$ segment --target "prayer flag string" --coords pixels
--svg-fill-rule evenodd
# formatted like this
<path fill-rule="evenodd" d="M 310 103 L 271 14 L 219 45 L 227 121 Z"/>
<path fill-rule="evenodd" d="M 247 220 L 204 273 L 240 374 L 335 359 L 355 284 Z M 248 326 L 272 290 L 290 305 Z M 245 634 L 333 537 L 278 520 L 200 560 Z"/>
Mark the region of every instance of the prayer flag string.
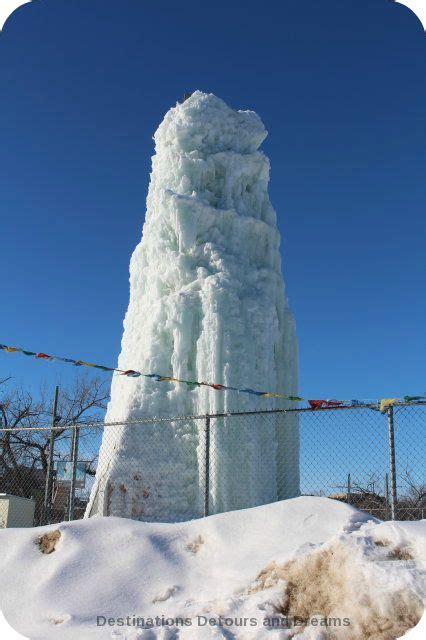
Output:
<path fill-rule="evenodd" d="M 137 378 L 142 377 L 149 378 L 157 382 L 170 382 L 187 385 L 189 387 L 198 387 L 205 386 L 218 391 L 230 391 L 268 398 L 279 398 L 293 402 L 301 402 L 306 399 L 298 396 L 288 395 L 272 392 L 255 390 L 250 388 L 240 388 L 214 383 L 186 380 L 154 373 L 145 373 L 131 369 L 124 370 L 88 362 L 83 360 L 50 355 L 43 352 L 36 352 L 6 345 L 0 343 L 0 350 L 9 353 L 22 353 L 27 356 L 46 361 L 57 361 L 71 364 L 77 367 L 83 366 L 90 367 L 106 372 L 115 372 L 130 378 Z M 314 410 L 324 408 L 333 408 L 348 406 L 362 406 L 368 404 L 378 403 L 381 412 L 387 411 L 389 407 L 401 402 L 408 403 L 426 401 L 426 396 L 417 395 L 413 396 L 407 395 L 401 398 L 384 398 L 372 401 L 363 400 L 311 399 L 307 400 L 310 408 Z"/>

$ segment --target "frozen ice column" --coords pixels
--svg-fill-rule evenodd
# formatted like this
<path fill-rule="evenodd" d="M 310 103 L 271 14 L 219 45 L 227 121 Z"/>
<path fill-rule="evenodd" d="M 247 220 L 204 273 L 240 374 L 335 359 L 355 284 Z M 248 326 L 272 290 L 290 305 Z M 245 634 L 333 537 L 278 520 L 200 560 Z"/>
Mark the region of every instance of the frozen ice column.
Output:
<path fill-rule="evenodd" d="M 197 91 L 186 101 L 169 110 L 155 135 L 155 146 L 142 239 L 132 255 L 130 266 L 130 303 L 125 317 L 119 368 L 158 373 L 188 380 L 217 382 L 226 385 L 297 394 L 297 346 L 293 319 L 284 292 L 276 215 L 268 197 L 269 161 L 258 148 L 268 133 L 258 115 L 251 111 L 235 111 L 214 95 Z M 177 521 L 201 515 L 204 483 L 204 422 L 188 419 L 105 428 L 97 474 L 87 513 L 119 516 L 152 521 Z M 248 507 L 299 494 L 299 438 L 297 418 L 294 414 L 211 419 L 210 490 L 210 512 Z M 106 421 L 131 421 L 156 416 L 177 416 L 274 408 L 276 401 L 241 393 L 217 391 L 209 388 L 114 375 Z"/>

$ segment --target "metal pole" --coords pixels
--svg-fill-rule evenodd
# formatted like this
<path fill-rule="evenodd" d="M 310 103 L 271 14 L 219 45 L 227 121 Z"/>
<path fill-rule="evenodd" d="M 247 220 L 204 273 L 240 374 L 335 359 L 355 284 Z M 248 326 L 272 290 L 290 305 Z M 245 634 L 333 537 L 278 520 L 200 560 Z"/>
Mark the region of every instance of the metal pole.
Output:
<path fill-rule="evenodd" d="M 385 473 L 385 500 L 386 508 L 385 513 L 386 511 L 386 519 L 389 519 L 389 477 L 388 473 Z"/>
<path fill-rule="evenodd" d="M 210 417 L 208 414 L 205 419 L 205 479 L 204 506 L 204 516 L 209 516 L 209 504 L 210 482 Z"/>
<path fill-rule="evenodd" d="M 396 474 L 395 451 L 394 422 L 394 411 L 392 406 L 390 406 L 387 411 L 388 415 L 388 432 L 389 454 L 390 480 L 390 496 L 391 516 L 391 520 L 396 520 L 397 491 L 396 484 Z"/>
<path fill-rule="evenodd" d="M 80 428 L 76 427 L 72 429 L 71 453 L 72 467 L 72 474 L 68 504 L 68 520 L 73 520 L 74 518 L 75 491 L 76 485 L 76 479 L 78 455 L 79 429 Z"/>
<path fill-rule="evenodd" d="M 44 501 L 42 519 L 42 524 L 49 524 L 51 517 L 52 497 L 53 477 L 54 455 L 54 436 L 55 432 L 54 429 L 56 421 L 59 389 L 57 385 L 55 389 L 52 413 L 52 424 L 50 434 L 48 463 L 46 477 Z"/>
<path fill-rule="evenodd" d="M 352 474 L 348 473 L 347 484 L 347 503 L 350 504 L 351 504 L 351 475 Z"/>

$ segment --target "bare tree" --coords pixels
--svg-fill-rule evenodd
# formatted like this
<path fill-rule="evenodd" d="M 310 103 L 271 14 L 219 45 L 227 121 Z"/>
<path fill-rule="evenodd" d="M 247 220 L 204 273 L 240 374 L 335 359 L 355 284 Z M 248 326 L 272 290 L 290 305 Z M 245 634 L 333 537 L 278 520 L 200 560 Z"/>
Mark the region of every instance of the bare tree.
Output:
<path fill-rule="evenodd" d="M 380 474 L 376 472 L 371 472 L 362 479 L 351 477 L 350 494 L 348 491 L 348 484 L 344 485 L 339 485 L 334 487 L 344 491 L 345 493 L 333 494 L 329 497 L 348 503 L 357 508 L 366 511 L 379 518 L 384 519 L 388 517 L 388 507 L 385 496 L 380 495 L 380 489 L 381 481 Z"/>
<path fill-rule="evenodd" d="M 400 519 L 409 520 L 422 518 L 424 513 L 426 513 L 426 483 L 416 482 L 410 469 L 406 468 L 404 473 L 401 478 L 405 485 L 405 489 L 403 495 L 399 498 L 398 503 L 399 515 Z"/>
<path fill-rule="evenodd" d="M 36 430 L 37 427 L 49 426 L 51 421 L 52 401 L 43 387 L 37 395 L 15 388 L 8 392 L 0 390 L 0 428 L 7 429 L 0 432 L 0 489 L 25 497 L 31 497 L 37 489 L 42 490 L 48 466 L 50 430 Z M 59 457 L 66 449 L 66 442 L 71 437 L 67 426 L 83 421 L 89 421 L 102 418 L 108 398 L 109 383 L 105 380 L 83 376 L 77 378 L 73 384 L 62 389 L 59 397 L 58 416 L 56 424 L 60 428 L 54 432 L 55 449 Z"/>

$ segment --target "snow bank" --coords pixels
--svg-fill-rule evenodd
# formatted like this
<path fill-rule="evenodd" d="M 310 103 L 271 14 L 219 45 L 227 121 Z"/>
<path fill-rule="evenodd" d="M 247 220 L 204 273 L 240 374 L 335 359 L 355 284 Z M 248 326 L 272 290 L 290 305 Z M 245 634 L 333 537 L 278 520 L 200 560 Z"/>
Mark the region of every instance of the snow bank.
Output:
<path fill-rule="evenodd" d="M 128 640 L 257 639 L 290 638 L 295 629 L 286 629 L 285 624 L 297 623 L 297 639 L 382 640 L 396 638 L 420 619 L 425 594 L 426 522 L 406 523 L 380 523 L 347 505 L 324 498 L 303 497 L 242 511 L 226 513 L 199 520 L 173 524 L 145 523 L 115 518 L 98 518 L 59 525 L 61 535 L 52 554 L 42 554 L 36 543 L 39 535 L 56 527 L 0 531 L 0 608 L 16 629 L 33 640 L 124 638 Z M 350 623 L 338 625 L 333 620 L 348 618 Z"/>
<path fill-rule="evenodd" d="M 297 395 L 297 348 L 294 323 L 284 292 L 276 215 L 268 197 L 269 161 L 258 148 L 268 133 L 258 115 L 251 111 L 235 111 L 214 95 L 196 91 L 188 100 L 169 110 L 155 135 L 155 147 L 142 240 L 133 253 L 130 266 L 130 303 L 125 317 L 119 368 L 152 372 L 187 380 L 206 381 L 242 388 L 247 387 Z M 178 521 L 202 515 L 204 454 L 202 421 L 189 421 L 105 429 L 96 481 L 88 514 L 112 515 L 150 521 Z M 299 442 L 297 416 L 290 415 L 265 422 L 249 416 L 241 421 L 223 419 L 212 424 L 211 497 L 211 513 L 253 506 L 299 495 Z M 114 375 L 106 421 L 123 421 L 155 416 L 191 415 L 273 408 L 277 402 L 244 393 L 226 392 L 165 382 L 159 384 L 145 378 L 130 379 L 119 375 Z"/>

